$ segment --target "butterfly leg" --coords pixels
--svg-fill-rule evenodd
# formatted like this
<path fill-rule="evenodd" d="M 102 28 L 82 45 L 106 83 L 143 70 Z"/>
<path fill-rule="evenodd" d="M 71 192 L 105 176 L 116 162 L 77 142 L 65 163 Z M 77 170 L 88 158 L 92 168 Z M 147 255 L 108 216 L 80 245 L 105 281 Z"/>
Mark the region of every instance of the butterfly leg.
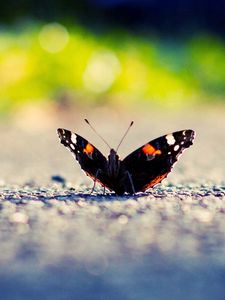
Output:
<path fill-rule="evenodd" d="M 93 186 L 90 193 L 91 195 L 93 193 L 96 185 L 97 178 L 101 170 L 99 169 L 98 169 L 95 175 L 94 182 Z"/>
<path fill-rule="evenodd" d="M 133 194 L 135 194 L 135 190 L 132 178 L 130 173 L 129 172 L 128 170 L 126 173 L 126 174 L 130 182 Z"/>

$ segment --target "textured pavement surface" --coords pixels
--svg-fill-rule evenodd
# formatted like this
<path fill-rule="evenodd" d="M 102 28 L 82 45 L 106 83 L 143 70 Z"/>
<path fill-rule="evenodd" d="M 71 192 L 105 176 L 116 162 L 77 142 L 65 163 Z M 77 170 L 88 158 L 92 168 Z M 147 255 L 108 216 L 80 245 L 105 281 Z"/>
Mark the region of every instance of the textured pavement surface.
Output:
<path fill-rule="evenodd" d="M 116 145 L 130 120 L 134 119 L 136 124 L 119 150 L 123 156 L 155 137 L 180 129 L 191 128 L 196 130 L 197 136 L 194 145 L 183 154 L 170 176 L 161 184 L 147 193 L 121 197 L 110 194 L 103 195 L 101 186 L 90 196 L 92 182 L 84 175 L 69 153 L 59 142 L 55 132 L 55 126 L 72 129 L 88 139 L 104 153 L 109 151 L 102 143 L 82 122 L 83 115 L 79 115 L 73 123 L 69 118 L 59 118 L 45 130 L 31 126 L 24 126 L 25 122 L 10 126 L 2 123 L 1 127 L 0 216 L 0 286 L 3 299 L 160 299 L 225 299 L 225 166 L 224 111 L 199 111 L 176 115 L 168 114 L 135 113 L 125 117 L 119 114 L 96 111 L 91 115 L 95 126 L 111 145 Z M 65 178 L 65 186 L 51 179 L 55 174 Z"/>

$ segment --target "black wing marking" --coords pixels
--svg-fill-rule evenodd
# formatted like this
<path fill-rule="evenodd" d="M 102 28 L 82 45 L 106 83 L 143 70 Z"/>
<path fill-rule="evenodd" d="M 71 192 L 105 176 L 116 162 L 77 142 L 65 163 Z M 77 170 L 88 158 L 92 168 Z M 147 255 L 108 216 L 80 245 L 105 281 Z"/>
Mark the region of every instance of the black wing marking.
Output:
<path fill-rule="evenodd" d="M 60 141 L 64 146 L 72 152 L 72 154 L 79 163 L 81 167 L 87 174 L 89 176 L 94 180 L 98 181 L 104 185 L 104 180 L 102 175 L 106 173 L 105 172 L 107 167 L 107 160 L 103 154 L 95 147 L 91 144 L 85 139 L 79 135 L 71 132 L 71 131 L 65 129 L 59 128 L 57 131 Z"/>
<path fill-rule="evenodd" d="M 131 177 L 133 183 L 133 188 L 132 186 L 128 178 L 124 179 L 124 184 L 126 187 L 126 192 L 133 193 L 133 189 L 134 187 L 135 192 L 144 191 L 162 181 L 171 171 L 172 167 L 184 150 L 192 145 L 196 133 L 192 130 L 182 130 L 160 137 L 149 142 L 148 144 L 144 145 L 133 152 L 124 159 L 121 164 L 124 172 L 128 171 Z"/>

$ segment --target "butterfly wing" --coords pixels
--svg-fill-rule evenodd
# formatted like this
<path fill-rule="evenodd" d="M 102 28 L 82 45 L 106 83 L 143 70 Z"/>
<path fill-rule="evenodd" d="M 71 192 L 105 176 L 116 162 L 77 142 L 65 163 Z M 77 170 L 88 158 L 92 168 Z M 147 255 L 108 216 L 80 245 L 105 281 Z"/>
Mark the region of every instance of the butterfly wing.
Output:
<path fill-rule="evenodd" d="M 60 141 L 64 146 L 72 152 L 72 154 L 79 163 L 81 167 L 86 173 L 89 176 L 94 180 L 98 181 L 104 185 L 104 176 L 107 166 L 107 161 L 104 155 L 95 147 L 91 144 L 85 139 L 79 135 L 71 132 L 71 131 L 65 129 L 59 128 L 57 131 Z"/>
<path fill-rule="evenodd" d="M 178 159 L 184 150 L 192 145 L 195 134 L 193 130 L 182 130 L 158 138 L 153 140 L 139 148 L 126 157 L 122 162 L 123 173 L 129 173 L 129 176 L 124 176 L 124 183 L 126 192 L 131 193 L 142 191 L 146 190 L 161 182 L 170 172 L 174 164 Z"/>

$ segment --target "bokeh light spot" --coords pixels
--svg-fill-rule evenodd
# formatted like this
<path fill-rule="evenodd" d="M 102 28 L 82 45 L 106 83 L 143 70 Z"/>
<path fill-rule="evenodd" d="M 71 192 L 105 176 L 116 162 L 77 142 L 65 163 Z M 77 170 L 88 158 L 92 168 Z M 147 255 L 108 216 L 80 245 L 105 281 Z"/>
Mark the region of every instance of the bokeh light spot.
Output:
<path fill-rule="evenodd" d="M 101 93 L 106 91 L 111 87 L 121 70 L 120 63 L 116 55 L 112 52 L 104 51 L 106 52 L 99 52 L 93 55 L 89 61 L 83 76 L 83 80 L 85 88 L 91 92 L 97 93 Z"/>
<path fill-rule="evenodd" d="M 46 51 L 51 53 L 55 53 L 59 52 L 64 49 L 67 44 L 69 40 L 69 34 L 66 28 L 60 24 L 56 23 L 55 23 L 44 25 L 39 34 L 39 41 L 42 48 Z"/>

